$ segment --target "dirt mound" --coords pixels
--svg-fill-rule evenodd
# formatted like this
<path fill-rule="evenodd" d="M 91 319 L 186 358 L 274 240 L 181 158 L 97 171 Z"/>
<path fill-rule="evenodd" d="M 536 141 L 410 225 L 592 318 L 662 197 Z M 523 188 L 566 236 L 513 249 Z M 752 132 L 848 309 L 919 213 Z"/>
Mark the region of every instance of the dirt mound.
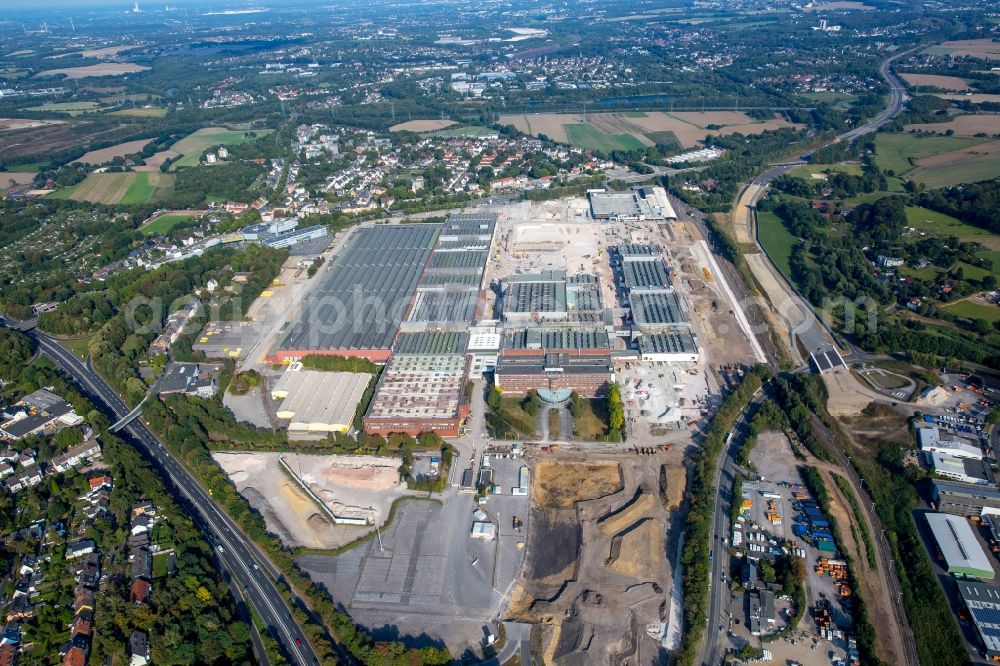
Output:
<path fill-rule="evenodd" d="M 310 527 L 318 532 L 326 531 L 332 528 L 332 524 L 324 517 L 318 513 L 314 513 L 307 518 L 307 523 Z"/>
<path fill-rule="evenodd" d="M 618 534 L 641 519 L 645 518 L 655 505 L 655 498 L 650 494 L 640 490 L 630 501 L 617 510 L 599 519 L 599 531 L 604 536 L 610 536 Z"/>
<path fill-rule="evenodd" d="M 606 564 L 613 571 L 639 579 L 648 579 L 656 576 L 662 566 L 663 540 L 663 531 L 658 529 L 655 520 L 646 518 L 622 531 L 612 539 L 611 552 Z"/>
<path fill-rule="evenodd" d="M 570 507 L 577 502 L 600 498 L 620 491 L 623 487 L 621 468 L 617 462 L 586 463 L 582 462 L 551 462 L 547 461 L 538 464 L 535 469 L 533 491 L 534 500 L 541 506 L 560 508 Z"/>

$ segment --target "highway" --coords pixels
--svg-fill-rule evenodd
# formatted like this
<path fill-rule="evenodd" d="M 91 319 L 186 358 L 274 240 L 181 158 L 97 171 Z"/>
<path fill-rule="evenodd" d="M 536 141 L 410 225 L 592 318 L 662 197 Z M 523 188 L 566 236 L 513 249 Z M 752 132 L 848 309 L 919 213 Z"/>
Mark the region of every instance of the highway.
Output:
<path fill-rule="evenodd" d="M 292 617 L 291 612 L 272 580 L 280 577 L 280 573 L 219 507 L 197 481 L 167 450 L 159 439 L 139 418 L 124 427 L 119 434 L 160 469 L 179 500 L 206 535 L 215 550 L 225 576 L 235 582 L 268 627 L 269 632 L 282 646 L 291 663 L 306 666 L 319 662 L 304 633 Z M 27 335 L 43 354 L 51 358 L 59 368 L 73 378 L 88 396 L 117 421 L 130 412 L 124 401 L 93 371 L 55 340 L 38 331 L 27 331 Z M 0 318 L 0 325 L 7 325 L 7 321 Z"/>
<path fill-rule="evenodd" d="M 788 297 L 788 304 L 772 304 L 781 312 L 787 312 L 791 306 L 802 316 L 799 322 L 789 322 L 793 337 L 798 337 L 807 351 L 836 346 L 836 339 L 809 302 L 788 285 L 757 240 L 754 210 L 757 202 L 766 193 L 771 181 L 806 161 L 817 148 L 802 155 L 799 159 L 772 166 L 748 184 L 739 199 L 750 193 L 744 213 L 747 231 L 767 263 L 767 267 Z M 835 443 L 830 446 L 835 451 L 862 504 L 873 531 L 881 536 L 877 541 L 881 570 L 887 578 L 896 622 L 899 627 L 908 663 L 917 664 L 915 645 L 902 601 L 895 564 L 871 501 L 845 455 Z M 728 553 L 728 549 L 719 547 L 729 530 L 730 487 L 737 471 L 736 454 L 756 406 L 767 396 L 766 390 L 757 394 L 737 421 L 722 460 L 716 470 L 716 495 L 710 549 Z M 721 556 L 712 560 L 706 637 L 700 648 L 697 663 L 707 666 L 717 666 L 722 658 L 721 640 L 729 620 L 722 621 L 723 608 L 729 595 L 728 587 L 723 581 L 724 566 L 730 558 Z M 907 99 L 905 87 L 891 70 L 893 62 L 913 52 L 916 48 L 892 56 L 881 63 L 879 71 L 890 87 L 890 100 L 885 109 L 872 120 L 825 143 L 822 147 L 853 140 L 875 131 L 899 115 Z M 856 352 L 854 346 L 849 346 L 848 354 Z M 809 371 L 808 365 L 798 371 Z"/>

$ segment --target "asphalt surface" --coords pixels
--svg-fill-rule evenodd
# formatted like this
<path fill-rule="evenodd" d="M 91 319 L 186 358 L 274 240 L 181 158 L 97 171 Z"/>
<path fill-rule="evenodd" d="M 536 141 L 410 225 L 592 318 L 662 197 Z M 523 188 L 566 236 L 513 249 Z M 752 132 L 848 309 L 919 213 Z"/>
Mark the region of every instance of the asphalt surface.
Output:
<path fill-rule="evenodd" d="M 236 583 L 267 626 L 269 632 L 281 645 L 291 664 L 314 665 L 318 660 L 303 631 L 292 618 L 291 612 L 272 580 L 280 577 L 280 573 L 217 505 L 191 474 L 166 450 L 162 443 L 139 418 L 122 428 L 119 434 L 162 471 L 181 503 L 208 537 L 224 575 Z M 75 380 L 87 395 L 110 413 L 115 421 L 131 412 L 123 400 L 94 372 L 55 340 L 38 331 L 28 331 L 28 335 L 39 349 Z M 0 319 L 0 325 L 7 325 L 5 320 Z"/>
<path fill-rule="evenodd" d="M 722 630 L 717 628 L 729 623 L 722 621 L 721 613 L 730 593 L 728 586 L 723 581 L 723 573 L 729 562 L 729 549 L 722 541 L 729 533 L 730 506 L 732 501 L 731 488 L 737 472 L 747 475 L 746 471 L 740 469 L 736 462 L 739 448 L 748 431 L 750 420 L 761 403 L 770 396 L 763 387 L 755 395 L 736 421 L 727 444 L 722 464 L 717 467 L 714 481 L 716 489 L 715 510 L 710 537 L 709 547 L 712 554 L 709 599 L 706 634 L 707 638 L 702 644 L 697 663 L 714 666 L 720 663 L 722 655 L 720 641 Z"/>
<path fill-rule="evenodd" d="M 741 415 L 735 426 L 722 462 L 716 469 L 716 497 L 710 548 L 720 553 L 711 563 L 710 594 L 706 636 L 699 652 L 698 664 L 716 666 L 722 659 L 721 640 L 723 634 L 721 616 L 724 600 L 730 594 L 726 584 L 722 582 L 727 550 L 721 540 L 727 537 L 729 529 L 730 488 L 738 469 L 735 456 L 756 406 L 766 397 L 766 392 L 760 391 Z M 886 571 L 895 618 L 902 634 L 908 663 L 917 664 L 915 646 L 903 604 L 894 562 L 872 502 L 845 454 L 836 445 L 832 446 L 856 492 L 873 529 L 881 532 L 877 542 L 882 571 Z M 890 87 L 890 103 L 880 114 L 867 123 L 838 136 L 823 147 L 846 141 L 851 141 L 875 131 L 899 115 L 907 99 L 904 86 L 891 70 L 892 63 L 917 49 L 912 49 L 892 56 L 881 63 L 879 71 Z M 789 295 L 811 325 L 801 326 L 794 333 L 809 351 L 835 346 L 835 339 L 807 300 L 796 293 Z M 747 209 L 747 226 L 758 245 L 753 211 L 758 200 L 766 191 L 771 181 L 806 161 L 815 150 L 803 154 L 800 159 L 773 166 L 752 181 L 748 186 L 758 188 Z M 849 346 L 848 353 L 856 353 L 855 347 Z M 778 285 L 784 285 L 784 278 L 778 280 Z M 807 365 L 799 370 L 809 370 Z"/>

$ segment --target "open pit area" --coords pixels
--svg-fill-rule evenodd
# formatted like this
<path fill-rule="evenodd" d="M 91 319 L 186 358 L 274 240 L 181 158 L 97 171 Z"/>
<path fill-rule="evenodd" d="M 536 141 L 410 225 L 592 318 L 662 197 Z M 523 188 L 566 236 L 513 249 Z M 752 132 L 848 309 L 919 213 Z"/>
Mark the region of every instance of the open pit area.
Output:
<path fill-rule="evenodd" d="M 678 477 L 661 470 L 661 457 L 611 456 L 599 461 L 587 460 L 593 456 L 562 454 L 537 460 L 533 470 L 531 527 L 524 570 L 513 591 L 504 618 L 515 621 L 540 623 L 544 629 L 542 649 L 546 664 L 659 664 L 665 657 L 663 643 L 671 604 L 672 572 L 667 543 L 672 542 L 673 518 L 671 496 L 683 495 L 683 468 L 678 460 L 671 464 L 681 471 L 679 488 L 669 488 L 669 480 Z"/>
<path fill-rule="evenodd" d="M 406 495 L 406 486 L 399 481 L 397 469 L 402 462 L 398 459 L 369 456 L 331 456 L 288 453 L 216 452 L 212 456 L 234 483 L 239 491 L 264 518 L 268 528 L 290 546 L 318 549 L 336 548 L 352 541 L 372 530 L 371 526 L 336 523 L 329 513 L 338 517 L 367 519 L 372 524 L 385 522 L 393 500 Z M 294 479 L 295 475 L 309 488 L 309 493 Z M 278 458 L 284 460 L 291 472 L 283 467 Z M 326 508 L 320 507 L 317 498 Z"/>

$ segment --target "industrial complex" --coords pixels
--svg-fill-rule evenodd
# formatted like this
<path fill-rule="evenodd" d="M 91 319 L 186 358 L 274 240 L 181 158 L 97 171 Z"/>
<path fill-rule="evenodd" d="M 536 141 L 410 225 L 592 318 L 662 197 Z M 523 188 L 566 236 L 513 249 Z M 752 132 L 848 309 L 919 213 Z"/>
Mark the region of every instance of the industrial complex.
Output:
<path fill-rule="evenodd" d="M 615 238 L 620 226 L 665 223 L 677 218 L 663 188 L 637 188 L 624 193 L 590 192 L 591 216 L 577 231 L 595 230 L 596 252 L 604 256 L 604 263 L 576 268 L 568 257 L 537 266 L 541 270 L 503 269 L 502 256 L 532 260 L 532 249 L 542 258 L 554 243 L 531 224 L 506 229 L 500 239 L 498 213 L 453 214 L 443 223 L 373 224 L 355 230 L 327 265 L 266 354 L 267 363 L 292 365 L 271 389 L 278 419 L 286 422 L 290 433 L 348 432 L 368 377 L 303 371 L 296 363 L 308 355 L 356 356 L 384 366 L 362 421 L 364 431 L 374 434 L 435 432 L 456 437 L 469 413 L 467 381 L 490 371 L 495 385 L 508 396 L 522 396 L 534 390 L 546 401 L 556 405 L 574 393 L 587 398 L 603 397 L 616 378 L 616 362 L 697 364 L 702 357 L 663 245 L 647 242 L 648 232 L 628 236 L 604 249 L 600 237 Z M 264 223 L 244 230 L 244 235 L 286 233 Z M 326 407 L 318 396 L 336 397 L 337 407 Z M 531 234 L 527 248 L 516 239 Z"/>

